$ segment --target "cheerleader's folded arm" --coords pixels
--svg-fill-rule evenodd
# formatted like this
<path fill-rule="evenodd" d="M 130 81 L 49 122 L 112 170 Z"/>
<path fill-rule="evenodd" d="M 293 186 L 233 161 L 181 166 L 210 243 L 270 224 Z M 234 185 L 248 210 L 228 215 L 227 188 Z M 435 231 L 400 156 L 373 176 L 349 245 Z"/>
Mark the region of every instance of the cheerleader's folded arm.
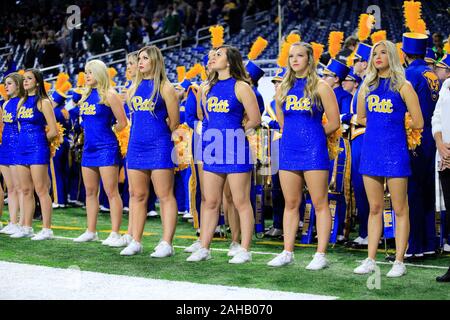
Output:
<path fill-rule="evenodd" d="M 107 102 L 111 109 L 117 121 L 117 123 L 113 126 L 115 126 L 115 130 L 118 132 L 124 129 L 127 125 L 127 119 L 123 105 L 122 101 L 118 93 L 114 90 L 110 90 L 108 93 L 107 98 Z"/>
<path fill-rule="evenodd" d="M 42 99 L 44 100 L 41 100 L 38 106 L 39 109 L 43 114 L 45 118 L 48 128 L 48 130 L 46 134 L 47 140 L 51 141 L 50 140 L 57 136 L 58 132 L 56 121 L 56 119 L 51 101 L 47 99 Z"/>
<path fill-rule="evenodd" d="M 424 120 L 422 114 L 418 97 L 416 92 L 410 82 L 407 80 L 400 90 L 400 93 L 404 101 L 411 116 L 412 121 L 410 125 L 411 129 L 422 129 L 424 125 Z"/>
<path fill-rule="evenodd" d="M 318 92 L 325 114 L 327 118 L 327 122 L 324 126 L 324 129 L 327 136 L 333 133 L 340 128 L 340 118 L 339 109 L 336 97 L 331 87 L 324 81 L 320 79 L 318 86 Z"/>
<path fill-rule="evenodd" d="M 245 82 L 241 81 L 236 81 L 236 95 L 239 101 L 243 104 L 248 120 L 245 125 L 245 131 L 250 129 L 254 129 L 260 125 L 261 121 L 261 115 L 256 97 L 256 96 L 250 85 Z"/>
<path fill-rule="evenodd" d="M 166 81 L 162 86 L 162 90 L 161 91 L 162 97 L 165 102 L 168 114 L 168 123 L 169 127 L 172 132 L 178 127 L 180 119 L 178 98 L 176 94 L 175 89 L 171 83 Z"/>

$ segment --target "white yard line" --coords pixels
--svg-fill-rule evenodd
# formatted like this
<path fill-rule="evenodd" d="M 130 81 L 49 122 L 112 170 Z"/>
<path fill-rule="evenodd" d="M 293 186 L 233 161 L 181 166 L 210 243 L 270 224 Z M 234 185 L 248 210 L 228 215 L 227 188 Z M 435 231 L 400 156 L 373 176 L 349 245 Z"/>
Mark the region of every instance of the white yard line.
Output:
<path fill-rule="evenodd" d="M 81 271 L 75 267 L 66 269 L 39 266 L 5 262 L 0 262 L 0 274 L 5 275 L 0 282 L 0 299 L 51 300 L 65 300 L 69 299 L 82 300 L 88 299 L 93 300 L 103 299 L 114 300 L 119 299 L 160 300 L 327 300 L 336 299 L 338 297 L 268 290 L 216 285 L 206 285 L 187 282 L 150 279 L 146 278 L 107 274 L 95 272 Z"/>

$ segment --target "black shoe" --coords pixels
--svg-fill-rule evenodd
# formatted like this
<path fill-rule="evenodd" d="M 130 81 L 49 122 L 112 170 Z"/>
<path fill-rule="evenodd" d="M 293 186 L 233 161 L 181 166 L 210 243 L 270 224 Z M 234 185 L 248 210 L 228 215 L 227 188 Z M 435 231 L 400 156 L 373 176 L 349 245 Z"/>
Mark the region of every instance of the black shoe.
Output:
<path fill-rule="evenodd" d="M 439 282 L 450 282 L 450 267 L 447 272 L 443 275 L 436 278 L 436 281 Z"/>

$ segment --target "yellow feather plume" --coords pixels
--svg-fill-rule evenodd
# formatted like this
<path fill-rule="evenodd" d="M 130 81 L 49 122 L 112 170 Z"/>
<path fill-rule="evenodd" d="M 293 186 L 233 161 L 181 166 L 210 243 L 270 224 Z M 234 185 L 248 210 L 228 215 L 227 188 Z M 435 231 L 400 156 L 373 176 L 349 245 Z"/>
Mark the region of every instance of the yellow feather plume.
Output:
<path fill-rule="evenodd" d="M 268 41 L 263 38 L 259 36 L 253 44 L 248 54 L 248 58 L 249 60 L 253 60 L 257 59 L 260 55 L 265 49 L 268 45 Z"/>
<path fill-rule="evenodd" d="M 178 78 L 178 82 L 181 83 L 184 79 L 186 74 L 186 70 L 185 66 L 178 66 L 176 69 Z"/>
<path fill-rule="evenodd" d="M 446 44 L 445 42 L 444 49 L 446 53 L 447 51 L 447 54 L 450 54 L 450 38 L 449 40 Z"/>
<path fill-rule="evenodd" d="M 201 64 L 197 63 L 190 69 L 190 70 L 186 72 L 186 76 L 185 74 L 186 79 L 191 79 L 195 77 L 200 74 L 201 74 L 202 70 L 202 68 Z"/>
<path fill-rule="evenodd" d="M 372 43 L 374 46 L 377 42 L 388 39 L 387 38 L 387 34 L 385 30 L 381 30 L 374 32 L 371 36 Z"/>
<path fill-rule="evenodd" d="M 201 71 L 201 80 L 204 81 L 207 79 L 207 75 L 206 70 L 203 66 L 201 66 L 202 70 Z"/>
<path fill-rule="evenodd" d="M 421 3 L 413 0 L 411 1 L 404 1 L 403 6 L 404 12 L 403 10 L 405 21 L 405 26 L 412 32 L 416 32 L 417 24 L 417 23 L 421 17 Z"/>
<path fill-rule="evenodd" d="M 59 73 L 56 80 L 55 85 L 55 89 L 58 90 L 65 82 L 69 80 L 69 75 L 66 73 Z"/>
<path fill-rule="evenodd" d="M 85 86 L 85 73 L 83 72 L 79 72 L 77 82 L 77 87 L 81 87 Z"/>
<path fill-rule="evenodd" d="M 375 19 L 372 15 L 368 14 L 361 14 L 359 17 L 358 27 L 358 31 L 357 33 L 358 39 L 362 42 L 368 39 L 369 36 L 373 27 L 375 20 Z"/>
<path fill-rule="evenodd" d="M 397 52 L 399 56 L 401 64 L 403 65 L 405 62 L 402 49 L 402 42 L 398 42 L 400 43 L 396 43 Z"/>
<path fill-rule="evenodd" d="M 354 59 L 356 52 L 356 50 L 352 52 L 347 58 L 346 63 L 347 67 L 352 67 L 354 64 Z"/>
<path fill-rule="evenodd" d="M 23 76 L 25 72 L 26 71 L 22 69 L 18 71 L 19 74 Z"/>
<path fill-rule="evenodd" d="M 61 85 L 60 86 L 57 90 L 60 92 L 61 92 L 65 94 L 66 93 L 72 88 L 72 84 L 68 81 L 65 82 Z"/>
<path fill-rule="evenodd" d="M 283 67 L 287 67 L 289 55 L 289 52 L 291 45 L 292 44 L 286 41 L 282 44 L 282 45 L 277 61 L 278 66 Z"/>
<path fill-rule="evenodd" d="M 209 29 L 209 30 L 211 34 L 211 43 L 213 48 L 217 48 L 223 45 L 224 43 L 224 27 L 220 25 L 215 25 L 217 26 L 211 26 Z"/>
<path fill-rule="evenodd" d="M 311 44 L 313 51 L 314 60 L 317 65 L 319 61 L 321 56 L 323 53 L 324 49 L 324 45 L 319 43 L 313 42 L 311 42 Z"/>
<path fill-rule="evenodd" d="M 110 79 L 113 79 L 117 74 L 118 73 L 116 69 L 112 67 L 111 67 L 109 68 L 108 69 L 108 74 Z"/>
<path fill-rule="evenodd" d="M 47 94 L 48 94 L 51 89 L 52 85 L 52 84 L 48 82 L 44 82 L 44 87 Z"/>
<path fill-rule="evenodd" d="M 341 49 L 342 43 L 344 39 L 344 33 L 342 32 L 337 31 L 333 31 L 329 33 L 328 46 L 328 50 L 331 57 L 331 58 L 335 58 L 338 53 Z"/>
<path fill-rule="evenodd" d="M 416 30 L 415 32 L 422 34 L 426 34 L 426 31 L 427 29 L 425 21 L 422 19 L 420 19 L 417 21 Z"/>
<path fill-rule="evenodd" d="M 0 84 L 0 94 L 4 101 L 5 99 L 5 101 L 8 100 L 8 97 L 6 89 L 4 84 Z"/>
<path fill-rule="evenodd" d="M 301 40 L 301 38 L 299 34 L 298 34 L 292 33 L 294 34 L 290 34 L 286 37 L 286 41 L 290 43 L 290 44 L 298 42 L 302 41 Z"/>

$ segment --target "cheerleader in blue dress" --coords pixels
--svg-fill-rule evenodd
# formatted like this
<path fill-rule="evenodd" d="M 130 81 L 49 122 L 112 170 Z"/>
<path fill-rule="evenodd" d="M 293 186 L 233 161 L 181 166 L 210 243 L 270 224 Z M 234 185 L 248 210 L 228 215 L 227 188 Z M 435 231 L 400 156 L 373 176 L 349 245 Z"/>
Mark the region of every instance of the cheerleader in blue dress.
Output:
<path fill-rule="evenodd" d="M 229 46 L 221 46 L 216 50 L 216 54 L 211 60 L 211 66 L 213 74 L 209 82 L 202 92 L 202 98 L 208 120 L 208 127 L 203 138 L 206 143 L 203 153 L 203 157 L 205 204 L 201 226 L 201 248 L 188 257 L 187 261 L 196 261 L 207 260 L 211 258 L 209 247 L 217 225 L 225 180 L 228 179 L 233 197 L 234 205 L 239 213 L 242 237 L 241 250 L 228 262 L 233 263 L 245 263 L 251 261 L 250 247 L 253 233 L 254 223 L 253 211 L 250 200 L 251 171 L 253 167 L 248 141 L 245 135 L 253 132 L 260 123 L 261 116 L 255 95 L 250 85 L 250 80 L 243 64 L 241 55 L 236 48 Z M 248 121 L 243 125 L 244 113 L 246 113 Z"/>
<path fill-rule="evenodd" d="M 29 69 L 24 74 L 24 88 L 26 92 L 25 96 L 20 101 L 18 105 L 17 117 L 19 132 L 16 152 L 15 157 L 15 162 L 18 166 L 19 182 L 21 190 L 23 194 L 23 208 L 24 214 L 23 225 L 20 231 L 10 236 L 14 238 L 33 237 L 32 221 L 35 210 L 35 206 L 34 191 L 38 195 L 43 217 L 43 229 L 31 239 L 34 240 L 45 240 L 53 238 L 53 233 L 51 229 L 52 201 L 49 193 L 50 181 L 48 174 L 48 168 L 50 161 L 50 157 L 49 140 L 53 139 L 57 134 L 57 130 L 56 121 L 52 105 L 45 90 L 43 76 L 39 70 L 35 69 Z"/>
<path fill-rule="evenodd" d="M 128 92 L 128 105 L 132 113 L 130 137 L 127 154 L 127 162 L 130 197 L 130 212 L 133 216 L 133 240 L 128 247 L 121 252 L 122 255 L 132 255 L 143 251 L 141 242 L 147 214 L 147 202 L 149 194 L 149 185 L 151 180 L 157 196 L 160 200 L 161 212 L 161 219 L 163 223 L 163 233 L 162 240 L 156 247 L 150 257 L 161 258 L 168 257 L 174 254 L 172 243 L 176 227 L 177 217 L 177 206 L 173 191 L 174 187 L 174 177 L 175 159 L 174 144 L 172 140 L 172 132 L 179 126 L 179 112 L 178 101 L 175 90 L 166 75 L 163 56 L 158 48 L 154 46 L 141 48 L 138 54 L 138 62 L 139 68 L 135 82 Z"/>
<path fill-rule="evenodd" d="M 128 125 L 123 105 L 117 92 L 111 87 L 106 66 L 101 60 L 92 60 L 86 64 L 85 70 L 87 87 L 80 102 L 80 112 L 81 122 L 84 132 L 84 141 L 81 165 L 83 180 L 86 191 L 86 205 L 88 229 L 73 241 L 77 242 L 86 242 L 98 239 L 96 229 L 99 206 L 99 183 L 101 179 L 109 201 L 112 226 L 112 232 L 101 244 L 113 247 L 123 246 L 123 240 L 119 233 L 122 217 L 122 201 L 118 189 L 119 167 L 120 155 L 118 142 L 113 130 L 114 125 L 116 131 L 120 131 Z"/>
<path fill-rule="evenodd" d="M 275 268 L 293 263 L 294 259 L 293 254 L 296 235 L 299 223 L 299 208 L 301 204 L 303 188 L 306 182 L 317 216 L 318 249 L 313 259 L 307 267 L 308 270 L 319 270 L 325 268 L 328 264 L 325 254 L 329 241 L 331 229 L 331 216 L 328 204 L 328 179 L 329 157 L 327 146 L 327 135 L 332 134 L 340 127 L 339 111 L 335 95 L 329 85 L 317 76 L 312 47 L 306 43 L 295 43 L 290 47 L 288 66 L 286 74 L 276 93 L 276 112 L 282 133 L 279 155 L 280 181 L 285 201 L 285 206 L 283 218 L 284 242 L 284 251 L 267 264 Z M 322 125 L 322 119 L 324 112 L 328 120 L 326 124 Z"/>
<path fill-rule="evenodd" d="M 362 175 L 369 202 L 370 210 L 368 224 L 368 258 L 358 267 L 353 272 L 357 274 L 366 274 L 375 271 L 375 259 L 382 230 L 382 214 L 384 206 L 384 183 L 386 179 L 395 213 L 396 229 L 396 260 L 387 277 L 399 277 L 406 274 L 406 268 L 403 263 L 409 236 L 409 212 L 407 196 L 407 189 L 408 177 L 411 173 L 410 163 L 405 126 L 405 112 L 409 112 L 412 118 L 411 129 L 421 129 L 424 123 L 417 95 L 412 86 L 406 79 L 395 45 L 389 41 L 379 41 L 372 49 L 368 68 L 365 79 L 358 94 L 357 119 L 360 124 L 366 126 L 366 130 L 363 143 L 359 170 Z"/>
<path fill-rule="evenodd" d="M 9 224 L 0 231 L 3 234 L 11 235 L 19 231 L 18 219 L 20 210 L 23 210 L 23 206 L 20 205 L 20 198 L 22 198 L 19 186 L 19 180 L 16 162 L 16 154 L 18 138 L 17 111 L 17 107 L 20 100 L 25 94 L 23 86 L 23 77 L 17 73 L 13 73 L 8 75 L 4 81 L 7 94 L 9 98 L 3 105 L 1 112 L 1 120 L 3 124 L 2 138 L 0 148 L 0 170 L 7 187 L 8 199 L 8 208 L 10 219 Z"/>

